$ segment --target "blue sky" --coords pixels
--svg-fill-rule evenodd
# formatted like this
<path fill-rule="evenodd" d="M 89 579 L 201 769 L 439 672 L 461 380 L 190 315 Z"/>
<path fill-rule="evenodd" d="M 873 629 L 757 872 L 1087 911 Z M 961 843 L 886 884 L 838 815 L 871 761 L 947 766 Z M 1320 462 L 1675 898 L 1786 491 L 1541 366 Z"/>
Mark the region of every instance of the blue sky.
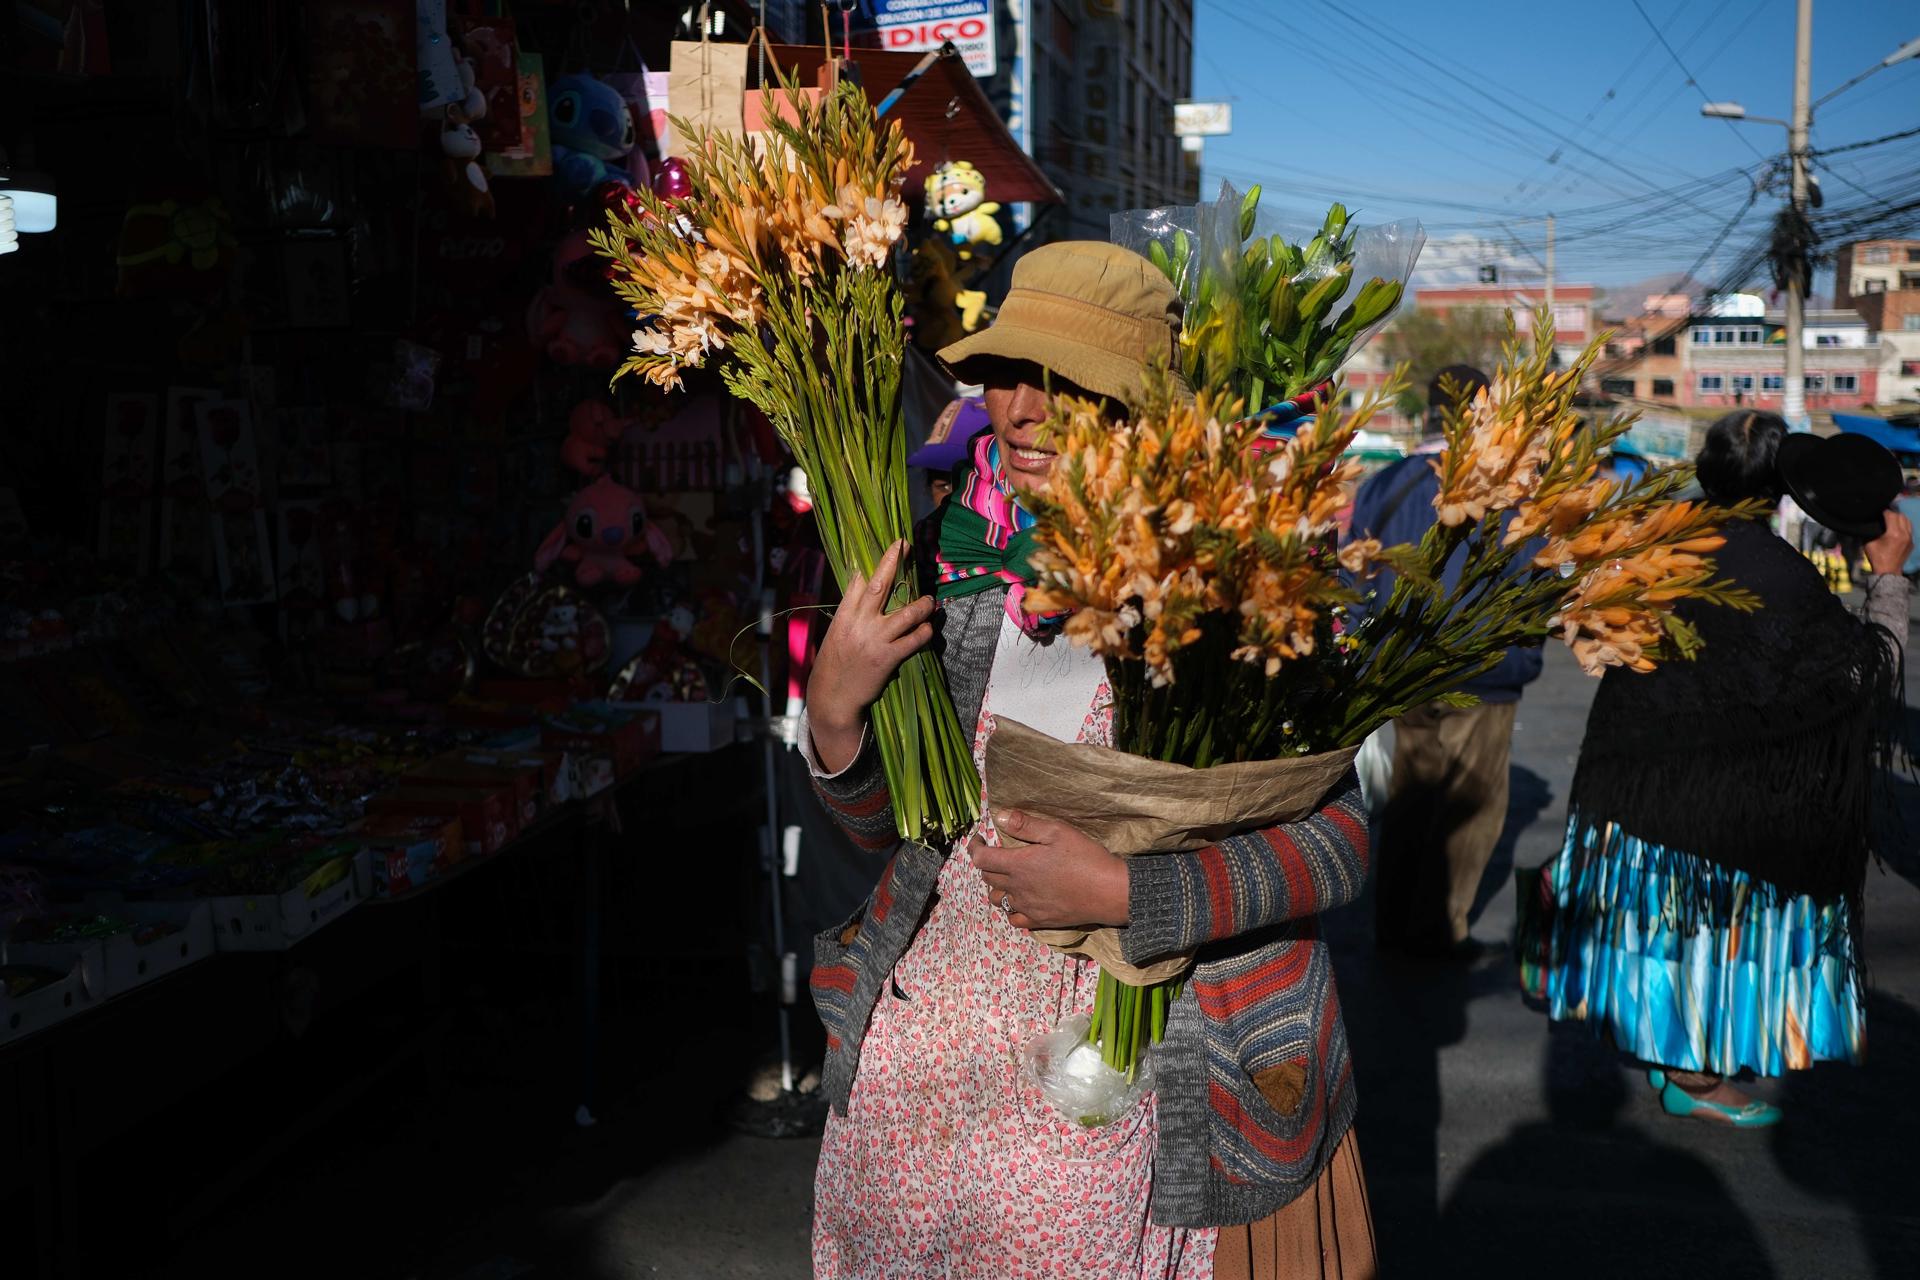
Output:
<path fill-rule="evenodd" d="M 1234 99 L 1234 134 L 1206 140 L 1202 192 L 1263 181 L 1266 207 L 1312 219 L 1340 194 L 1363 222 L 1417 215 L 1431 237 L 1422 272 L 1432 279 L 1468 277 L 1481 260 L 1501 261 L 1508 277 L 1541 272 L 1547 211 L 1558 215 L 1557 276 L 1566 282 L 1623 283 L 1689 267 L 1731 226 L 1699 274 L 1713 280 L 1759 239 L 1785 188 L 1761 194 L 1743 218 L 1754 175 L 1787 144 L 1783 128 L 1702 118 L 1702 98 L 1740 101 L 1752 115 L 1788 117 L 1792 94 L 1795 0 L 1639 0 L 1700 87 L 1693 87 L 1630 0 L 1196 0 L 1195 97 Z M 1818 98 L 1920 34 L 1917 0 L 1815 0 L 1812 98 Z M 1828 148 L 1920 126 L 1920 57 L 1885 69 L 1817 110 L 1811 145 Z M 1827 159 L 1822 180 L 1830 211 L 1910 203 L 1920 192 L 1920 136 Z M 1918 211 L 1904 215 L 1903 230 L 1920 235 Z"/>

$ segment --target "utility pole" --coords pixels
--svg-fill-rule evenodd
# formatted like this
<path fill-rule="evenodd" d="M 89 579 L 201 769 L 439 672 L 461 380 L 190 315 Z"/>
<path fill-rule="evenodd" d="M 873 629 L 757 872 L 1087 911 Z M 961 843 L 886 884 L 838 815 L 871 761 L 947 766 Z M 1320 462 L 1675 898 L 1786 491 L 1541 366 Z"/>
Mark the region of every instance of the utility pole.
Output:
<path fill-rule="evenodd" d="M 1550 212 L 1546 217 L 1546 261 L 1545 303 L 1550 323 L 1554 321 L 1555 281 L 1555 217 Z"/>
<path fill-rule="evenodd" d="M 1813 110 L 1881 70 L 1920 56 L 1920 37 L 1907 42 L 1876 64 L 1813 103 L 1809 104 L 1812 32 L 1812 0 L 1797 0 L 1797 14 L 1793 111 L 1789 120 L 1749 115 L 1739 102 L 1704 102 L 1699 110 L 1704 117 L 1782 126 L 1788 130 L 1791 167 L 1791 205 L 1796 235 L 1811 231 L 1806 221 L 1810 187 L 1808 134 Z M 1812 428 L 1806 406 L 1804 357 L 1805 263 L 1789 263 L 1786 306 L 1786 358 L 1782 415 L 1792 430 L 1806 431 Z"/>
<path fill-rule="evenodd" d="M 1807 176 L 1812 25 L 1812 0 L 1797 0 L 1797 15 L 1793 107 L 1789 130 L 1789 151 L 1792 171 L 1791 202 L 1797 220 L 1806 217 L 1809 180 Z M 1809 430 L 1811 425 L 1806 406 L 1804 372 L 1804 298 L 1802 274 L 1796 263 L 1787 284 L 1786 315 L 1786 364 L 1782 415 L 1792 430 Z"/>

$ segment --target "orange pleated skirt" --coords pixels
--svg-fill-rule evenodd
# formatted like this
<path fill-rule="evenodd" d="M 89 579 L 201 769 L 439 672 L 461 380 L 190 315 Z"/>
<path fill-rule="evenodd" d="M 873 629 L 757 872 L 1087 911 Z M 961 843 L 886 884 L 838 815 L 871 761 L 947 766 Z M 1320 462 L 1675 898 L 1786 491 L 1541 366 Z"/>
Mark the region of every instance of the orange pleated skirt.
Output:
<path fill-rule="evenodd" d="M 1214 1280 L 1373 1280 L 1377 1273 L 1376 1247 L 1366 1187 L 1354 1133 L 1349 1129 L 1313 1187 L 1273 1215 L 1250 1225 L 1219 1228 L 1214 1260 Z"/>

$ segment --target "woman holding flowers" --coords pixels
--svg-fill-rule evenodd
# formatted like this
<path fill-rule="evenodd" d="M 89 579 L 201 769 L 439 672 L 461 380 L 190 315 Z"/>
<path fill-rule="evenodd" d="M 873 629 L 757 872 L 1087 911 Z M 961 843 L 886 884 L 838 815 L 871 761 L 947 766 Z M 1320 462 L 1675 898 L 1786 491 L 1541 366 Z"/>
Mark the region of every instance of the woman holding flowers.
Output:
<path fill-rule="evenodd" d="M 992 809 L 950 853 L 899 840 L 865 716 L 894 669 L 931 644 L 978 755 L 1004 717 L 1066 742 L 1111 743 L 1112 696 L 1100 658 L 1060 639 L 1061 619 L 1024 611 L 1032 521 L 1021 500 L 1046 485 L 1056 457 L 1046 436 L 1051 389 L 1123 405 L 1138 395 L 1150 368 L 1171 356 L 1181 320 L 1178 293 L 1146 259 L 1108 245 L 1068 242 L 1024 256 L 995 326 L 942 352 L 962 379 L 982 383 L 992 430 L 973 442 L 970 471 L 942 509 L 932 595 L 887 612 L 886 594 L 905 546 L 892 548 L 869 579 L 853 579 L 825 639 L 810 683 L 804 741 L 822 798 L 859 844 L 891 856 L 867 905 L 849 924 L 818 939 L 813 991 L 829 1036 L 823 1087 L 833 1103 L 816 1180 L 815 1267 L 819 1277 L 1173 1278 L 1373 1275 L 1372 1229 L 1354 1140 L 1352 1075 L 1329 962 L 1314 916 L 1357 895 L 1365 878 L 1365 825 L 1351 771 L 1307 819 L 1183 853 L 1128 860 L 1047 815 Z M 1075 925 L 1121 926 L 1130 963 L 1197 948 L 1198 960 L 1155 1056 L 1155 1092 L 1111 1123 L 1089 1128 L 1062 1117 L 1020 1073 L 1021 1045 L 1092 1005 L 1099 966 L 1040 944 L 1028 931 Z M 1002 830 L 1024 843 L 1017 851 L 1000 847 Z"/>
<path fill-rule="evenodd" d="M 1876 575 L 1867 587 L 1866 624 L 1848 614 L 1813 567 L 1765 524 L 1783 493 L 1782 456 L 1816 457 L 1830 442 L 1789 435 L 1776 414 L 1737 411 L 1713 423 L 1697 461 L 1698 481 L 1716 503 L 1749 503 L 1750 518 L 1726 524 L 1717 570 L 1759 600 L 1751 613 L 1684 603 L 1677 612 L 1696 626 L 1704 647 L 1698 660 L 1608 671 L 1593 705 L 1573 787 L 1565 848 L 1543 870 L 1538 900 L 1547 920 L 1542 987 L 1553 1019 L 1586 1022 L 1645 1067 L 1667 1113 L 1741 1127 L 1770 1127 L 1782 1113 L 1727 1082 L 1737 1072 L 1776 1075 L 1824 1059 L 1857 1062 L 1865 1047 L 1858 929 L 1864 875 L 1873 840 L 1875 776 L 1899 720 L 1898 669 L 1907 630 L 1909 585 L 1901 573 L 1912 530 L 1896 512 L 1865 550 Z M 1632 637 L 1593 633 L 1593 644 L 1631 644 Z"/>

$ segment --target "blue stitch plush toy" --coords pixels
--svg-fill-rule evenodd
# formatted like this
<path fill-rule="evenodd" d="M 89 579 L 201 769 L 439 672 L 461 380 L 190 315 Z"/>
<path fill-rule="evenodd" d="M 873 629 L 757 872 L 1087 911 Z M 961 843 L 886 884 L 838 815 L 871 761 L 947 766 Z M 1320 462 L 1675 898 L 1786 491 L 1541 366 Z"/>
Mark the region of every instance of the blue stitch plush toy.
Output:
<path fill-rule="evenodd" d="M 551 85 L 549 107 L 555 178 L 566 195 L 578 197 L 611 180 L 630 187 L 631 181 L 625 159 L 637 142 L 636 126 L 626 100 L 612 87 L 591 76 L 575 74 L 558 78 Z"/>

